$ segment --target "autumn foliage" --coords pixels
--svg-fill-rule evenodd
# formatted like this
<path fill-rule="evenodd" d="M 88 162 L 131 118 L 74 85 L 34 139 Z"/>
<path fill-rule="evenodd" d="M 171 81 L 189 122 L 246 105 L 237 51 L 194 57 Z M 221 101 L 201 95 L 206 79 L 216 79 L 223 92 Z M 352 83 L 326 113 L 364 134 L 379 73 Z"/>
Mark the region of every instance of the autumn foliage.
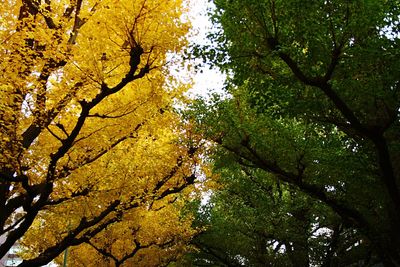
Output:
<path fill-rule="evenodd" d="M 199 154 L 197 144 L 185 142 L 184 135 L 188 133 L 173 110 L 173 104 L 181 99 L 188 86 L 173 77 L 168 71 L 168 54 L 179 52 L 185 44 L 184 36 L 190 26 L 181 20 L 185 7 L 181 0 L 100 1 L 94 0 L 36 1 L 32 0 L 2 2 L 0 33 L 0 89 L 0 165 L 0 234 L 8 237 L 0 247 L 0 258 L 19 240 L 24 249 L 25 261 L 19 266 L 35 266 L 47 263 L 71 246 L 80 246 L 69 251 L 77 266 L 91 266 L 78 261 L 86 259 L 119 265 L 129 260 L 143 266 L 158 266 L 176 257 L 185 250 L 185 242 L 195 233 L 190 228 L 190 218 L 178 215 L 185 196 L 177 193 L 186 192 L 195 179 L 193 171 Z"/>

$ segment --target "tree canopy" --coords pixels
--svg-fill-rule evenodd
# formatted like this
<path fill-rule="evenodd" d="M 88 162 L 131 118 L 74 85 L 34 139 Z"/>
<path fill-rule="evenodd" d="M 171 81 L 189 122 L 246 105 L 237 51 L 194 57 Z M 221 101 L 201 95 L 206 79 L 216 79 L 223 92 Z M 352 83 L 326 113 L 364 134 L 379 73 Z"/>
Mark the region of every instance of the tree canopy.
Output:
<path fill-rule="evenodd" d="M 227 76 L 225 95 L 192 101 L 188 110 L 176 112 L 186 101 L 184 94 L 191 84 L 175 76 L 171 62 L 172 54 L 181 53 L 188 44 L 187 36 L 190 26 L 187 14 L 188 2 L 181 0 L 141 0 L 137 1 L 91 0 L 5 0 L 0 13 L 0 140 L 0 235 L 5 241 L 0 244 L 0 259 L 15 245 L 21 248 L 22 266 L 40 266 L 53 261 L 59 264 L 68 257 L 68 263 L 76 266 L 400 266 L 400 117 L 400 3 L 396 0 L 328 0 L 324 1 L 276 0 L 215 0 L 211 15 L 215 28 L 205 46 L 193 48 L 192 56 L 203 58 L 210 66 L 222 70 Z M 218 180 L 207 201 L 194 199 L 205 186 L 204 178 Z"/>
<path fill-rule="evenodd" d="M 117 266 L 127 262 L 136 262 L 143 266 L 160 266 L 177 257 L 185 251 L 186 242 L 196 232 L 190 228 L 191 217 L 179 216 L 183 201 L 193 190 L 196 169 L 199 165 L 199 148 L 172 106 L 179 101 L 189 85 L 173 77 L 168 70 L 168 54 L 180 52 L 187 42 L 184 37 L 190 25 L 182 19 L 187 7 L 181 0 L 101 1 L 91 0 L 57 1 L 11 0 L 2 2 L 0 34 L 0 76 L 1 97 L 0 102 L 0 232 L 7 239 L 0 246 L 0 259 L 17 242 L 22 247 L 24 260 L 19 266 L 40 266 L 49 262 L 70 246 L 78 247 L 69 251 L 77 265 L 88 266 L 104 261 Z"/>
<path fill-rule="evenodd" d="M 215 172 L 219 174 L 222 189 L 215 192 L 210 201 L 209 209 L 199 208 L 198 223 L 209 227 L 193 241 L 199 248 L 199 253 L 191 255 L 191 262 L 199 266 L 347 266 L 400 265 L 400 184 L 399 155 L 400 65 L 399 56 L 400 6 L 398 1 L 291 1 L 269 0 L 256 1 L 214 0 L 216 8 L 212 13 L 213 22 L 220 26 L 210 37 L 213 44 L 193 51 L 227 73 L 226 97 L 196 102 L 188 116 L 197 121 L 199 131 L 214 144 L 212 160 Z"/>

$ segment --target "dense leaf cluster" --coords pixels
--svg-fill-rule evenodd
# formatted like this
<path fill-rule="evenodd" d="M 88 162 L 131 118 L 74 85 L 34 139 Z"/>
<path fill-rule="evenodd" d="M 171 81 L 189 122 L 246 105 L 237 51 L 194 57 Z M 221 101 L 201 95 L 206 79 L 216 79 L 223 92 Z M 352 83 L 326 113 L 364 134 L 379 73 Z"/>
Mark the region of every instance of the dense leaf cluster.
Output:
<path fill-rule="evenodd" d="M 399 139 L 400 126 L 399 115 L 400 102 L 399 21 L 400 10 L 398 1 L 286 1 L 272 0 L 254 1 L 216 0 L 212 18 L 224 29 L 209 36 L 218 46 L 205 48 L 204 56 L 211 55 L 209 63 L 224 70 L 229 76 L 226 87 L 231 98 L 197 102 L 191 115 L 196 119 L 201 132 L 216 145 L 212 159 L 215 171 L 220 175 L 221 190 L 215 192 L 210 201 L 208 213 L 198 220 L 210 227 L 193 242 L 199 246 L 199 253 L 192 256 L 192 262 L 199 266 L 373 266 L 377 264 L 400 266 L 400 172 L 398 164 L 400 154 Z"/>

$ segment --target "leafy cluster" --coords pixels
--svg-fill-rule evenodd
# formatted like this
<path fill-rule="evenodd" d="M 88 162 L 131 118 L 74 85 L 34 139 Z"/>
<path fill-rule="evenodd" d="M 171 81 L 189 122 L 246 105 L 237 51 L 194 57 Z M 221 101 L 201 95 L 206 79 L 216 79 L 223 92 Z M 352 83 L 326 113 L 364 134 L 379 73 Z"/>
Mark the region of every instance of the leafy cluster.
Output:
<path fill-rule="evenodd" d="M 399 118 L 400 99 L 399 82 L 399 6 L 397 1 L 281 1 L 277 0 L 249 1 L 216 0 L 212 18 L 223 30 L 210 35 L 217 48 L 207 47 L 203 53 L 212 65 L 219 67 L 229 75 L 226 88 L 231 98 L 196 102 L 190 115 L 198 122 L 198 130 L 215 145 L 213 152 L 214 171 L 219 174 L 222 188 L 211 197 L 209 212 L 198 220 L 210 228 L 193 241 L 199 248 L 199 253 L 193 254 L 191 260 L 195 265 L 224 266 L 371 266 L 377 263 L 395 267 L 400 264 L 400 234 L 398 226 L 400 222 L 400 173 L 398 168 L 400 123 Z"/>
<path fill-rule="evenodd" d="M 180 207 L 191 191 L 196 177 L 194 171 L 198 163 L 199 147 L 192 140 L 173 107 L 189 86 L 172 77 L 168 69 L 167 53 L 179 53 L 186 44 L 184 37 L 190 25 L 182 20 L 182 15 L 187 9 L 181 0 L 165 1 L 144 0 L 138 1 L 87 0 L 59 1 L 2 1 L 0 33 L 0 88 L 1 92 L 0 105 L 0 234 L 5 240 L 0 245 L 0 259 L 16 244 L 22 249 L 23 262 L 19 266 L 41 266 L 51 261 L 69 247 L 74 263 L 78 266 L 137 264 L 144 266 L 159 266 L 175 259 L 187 249 L 187 241 L 197 232 L 190 228 L 191 217 L 180 217 Z"/>

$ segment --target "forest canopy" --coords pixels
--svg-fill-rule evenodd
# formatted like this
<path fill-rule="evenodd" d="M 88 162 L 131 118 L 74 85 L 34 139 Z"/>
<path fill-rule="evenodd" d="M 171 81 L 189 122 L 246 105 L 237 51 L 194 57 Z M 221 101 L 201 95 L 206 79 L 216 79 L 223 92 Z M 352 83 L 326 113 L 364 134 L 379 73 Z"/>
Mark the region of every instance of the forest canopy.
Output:
<path fill-rule="evenodd" d="M 214 192 L 207 207 L 198 207 L 196 223 L 208 228 L 193 241 L 200 250 L 187 259 L 197 266 L 379 266 L 400 266 L 400 182 L 399 155 L 400 65 L 399 60 L 400 6 L 398 1 L 346 1 L 214 0 L 215 9 L 210 12 L 216 29 L 210 35 L 210 45 L 194 47 L 193 52 L 213 67 L 222 69 L 228 76 L 225 96 L 196 101 L 187 116 L 196 120 L 199 132 L 214 145 L 209 154 L 222 189 Z"/>
<path fill-rule="evenodd" d="M 400 80 L 400 3 L 396 0 L 338 0 L 316 1 L 284 0 L 213 0 L 209 15 L 214 27 L 203 44 L 190 44 L 190 1 L 178 0 L 101 0 L 8 0 L 3 2 L 0 14 L 0 208 L 0 258 L 5 258 L 12 248 L 19 247 L 20 266 L 41 266 L 51 262 L 73 266 L 368 266 L 400 266 Z M 178 75 L 176 69 L 182 66 L 184 75 L 193 75 L 198 59 L 227 76 L 223 94 L 188 100 L 185 94 L 192 84 Z M 178 66 L 173 58 L 187 59 Z"/>
<path fill-rule="evenodd" d="M 41 266 L 53 260 L 70 246 L 73 259 L 68 263 L 80 266 L 139 264 L 143 266 L 160 266 L 168 264 L 188 249 L 187 243 L 196 232 L 191 226 L 191 217 L 179 215 L 186 198 L 194 197 L 195 170 L 200 168 L 199 154 L 200 148 L 173 106 L 184 100 L 183 93 L 191 86 L 170 74 L 167 55 L 180 53 L 187 42 L 186 37 L 191 24 L 183 16 L 187 11 L 187 4 L 179 0 L 104 1 L 88 0 L 44 1 L 24 0 L 2 2 L 0 34 L 1 45 L 0 147 L 0 234 L 4 239 L 0 245 L 0 259 L 14 246 L 21 247 L 23 262 L 18 266 Z"/>

